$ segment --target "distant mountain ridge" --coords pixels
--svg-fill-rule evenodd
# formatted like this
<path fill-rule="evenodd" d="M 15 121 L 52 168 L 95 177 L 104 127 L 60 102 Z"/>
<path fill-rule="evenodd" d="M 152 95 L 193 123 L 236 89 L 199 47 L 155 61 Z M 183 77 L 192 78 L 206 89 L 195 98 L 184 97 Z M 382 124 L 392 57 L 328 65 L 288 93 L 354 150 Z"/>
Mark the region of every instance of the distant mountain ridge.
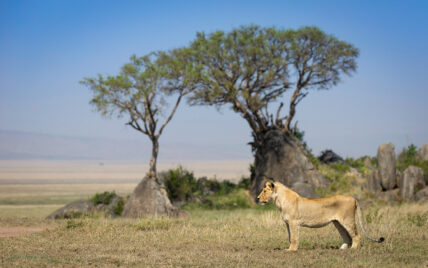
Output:
<path fill-rule="evenodd" d="M 145 136 L 138 140 L 126 140 L 103 138 L 96 138 L 65 136 L 28 132 L 5 130 L 0 130 L 0 160 L 25 160 L 32 159 L 55 160 L 139 160 L 148 161 L 151 153 L 151 148 L 150 144 L 145 142 Z M 249 159 L 250 155 L 242 150 L 242 145 L 234 145 L 226 144 L 223 146 L 212 146 L 205 144 L 187 144 L 161 142 L 159 160 L 179 160 L 179 159 L 192 160 Z"/>

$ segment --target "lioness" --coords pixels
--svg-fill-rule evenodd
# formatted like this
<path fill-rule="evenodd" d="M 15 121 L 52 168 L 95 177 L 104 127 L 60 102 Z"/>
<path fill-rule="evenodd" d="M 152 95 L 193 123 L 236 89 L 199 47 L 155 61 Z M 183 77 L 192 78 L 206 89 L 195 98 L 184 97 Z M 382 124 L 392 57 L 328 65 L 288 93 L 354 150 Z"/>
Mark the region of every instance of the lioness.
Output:
<path fill-rule="evenodd" d="M 385 238 L 373 239 L 367 235 L 363 225 L 361 209 L 357 200 L 351 196 L 339 195 L 323 198 L 316 198 L 314 199 L 302 197 L 300 195 L 278 182 L 266 182 L 266 186 L 257 198 L 263 203 L 271 202 L 276 205 L 281 212 L 282 219 L 286 224 L 289 236 L 290 246 L 288 251 L 296 251 L 298 247 L 299 233 L 300 226 L 314 228 L 324 227 L 332 221 L 343 239 L 343 243 L 340 249 L 347 249 L 351 244 L 351 248 L 357 248 L 360 241 L 360 236 L 357 232 L 355 213 L 357 212 L 362 232 L 370 240 L 381 243 Z"/>

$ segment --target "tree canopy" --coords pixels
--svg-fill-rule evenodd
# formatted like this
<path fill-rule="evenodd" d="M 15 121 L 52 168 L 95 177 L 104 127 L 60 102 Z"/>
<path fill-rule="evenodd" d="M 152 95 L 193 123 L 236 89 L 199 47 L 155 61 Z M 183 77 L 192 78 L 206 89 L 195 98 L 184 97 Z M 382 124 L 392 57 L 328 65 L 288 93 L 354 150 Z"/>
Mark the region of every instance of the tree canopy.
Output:
<path fill-rule="evenodd" d="M 123 65 L 119 74 L 115 76 L 107 76 L 99 75 L 95 78 L 85 78 L 81 83 L 89 87 L 94 93 L 90 103 L 95 106 L 98 112 L 105 116 L 117 115 L 119 117 L 128 117 L 128 125 L 149 137 L 153 145 L 152 157 L 150 165 L 150 174 L 156 177 L 156 162 L 158 151 L 158 140 L 165 127 L 172 119 L 183 96 L 191 92 L 199 79 L 200 72 L 196 69 L 189 55 L 190 49 L 178 49 L 166 52 L 159 52 L 140 57 L 132 56 L 129 63 Z M 172 108 L 167 109 L 172 96 L 176 96 Z"/>
<path fill-rule="evenodd" d="M 272 27 L 261 27 L 254 24 L 233 29 L 229 32 L 217 31 L 209 34 L 199 32 L 189 46 L 164 52 L 157 52 L 141 57 L 131 56 L 131 62 L 123 66 L 119 75 L 84 79 L 82 83 L 91 88 L 94 94 L 91 102 L 101 114 L 125 116 L 129 118 L 128 125 L 149 137 L 156 150 L 159 137 L 173 116 L 183 96 L 189 94 L 189 103 L 196 105 L 214 105 L 218 107 L 228 105 L 248 122 L 254 137 L 253 149 L 257 147 L 264 134 L 272 128 L 287 133 L 296 133 L 296 126 L 291 125 L 296 112 L 296 106 L 312 90 L 328 89 L 340 82 L 343 74 L 349 75 L 357 69 L 356 61 L 359 51 L 352 45 L 324 32 L 316 27 L 303 27 L 296 30 L 285 30 Z M 286 92 L 291 92 L 288 107 L 288 113 L 283 114 L 284 103 L 282 98 Z M 168 101 L 172 95 L 177 96 L 171 110 L 167 113 Z M 273 109 L 268 105 L 278 105 Z M 157 151 L 152 153 L 157 157 Z"/>
<path fill-rule="evenodd" d="M 331 35 L 325 33 L 317 27 L 303 27 L 296 30 L 284 30 L 273 27 L 266 28 L 254 25 L 238 27 L 227 33 L 219 31 L 209 34 L 203 32 L 197 33 L 196 39 L 191 42 L 190 48 L 194 51 L 192 56 L 195 63 L 202 71 L 200 80 L 190 99 L 191 104 L 223 106 L 227 104 L 247 121 L 252 130 L 256 142 L 264 132 L 272 128 L 279 129 L 285 133 L 293 131 L 291 124 L 296 112 L 296 105 L 312 90 L 328 89 L 340 82 L 342 74 L 349 75 L 357 69 L 356 58 L 360 52 L 354 46 Z M 278 102 L 288 90 L 293 92 L 290 97 L 288 114 L 282 115 L 283 102 L 279 103 L 275 113 L 269 112 L 269 104 Z"/>

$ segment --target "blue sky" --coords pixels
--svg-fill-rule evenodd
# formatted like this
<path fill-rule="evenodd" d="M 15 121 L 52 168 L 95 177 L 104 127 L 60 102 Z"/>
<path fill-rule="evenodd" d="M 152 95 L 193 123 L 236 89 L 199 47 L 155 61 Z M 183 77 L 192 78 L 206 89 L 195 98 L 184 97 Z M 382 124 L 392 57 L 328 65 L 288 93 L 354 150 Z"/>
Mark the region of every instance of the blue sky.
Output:
<path fill-rule="evenodd" d="M 227 31 L 238 26 L 252 23 L 264 26 L 274 26 L 286 29 L 309 25 L 314 25 L 339 38 L 351 43 L 360 49 L 357 72 L 330 90 L 311 92 L 297 107 L 297 119 L 309 146 L 316 154 L 325 149 L 332 149 L 343 156 L 375 155 L 379 144 L 386 142 L 394 142 L 397 152 L 411 143 L 418 145 L 428 142 L 428 52 L 428 1 L 96 1 L 63 0 L 59 1 L 15 1 L 0 0 L 0 129 L 84 137 L 102 137 L 129 140 L 147 139 L 125 125 L 125 120 L 101 118 L 89 104 L 92 92 L 78 83 L 82 78 L 103 74 L 116 74 L 132 54 L 143 55 L 153 51 L 170 49 L 187 45 L 195 36 L 197 31 L 211 32 L 219 29 Z M 247 144 L 251 139 L 250 130 L 243 119 L 226 108 L 218 112 L 214 107 L 190 107 L 183 104 L 161 138 L 161 147 L 178 143 L 193 146 L 232 146 L 251 159 L 251 151 Z"/>

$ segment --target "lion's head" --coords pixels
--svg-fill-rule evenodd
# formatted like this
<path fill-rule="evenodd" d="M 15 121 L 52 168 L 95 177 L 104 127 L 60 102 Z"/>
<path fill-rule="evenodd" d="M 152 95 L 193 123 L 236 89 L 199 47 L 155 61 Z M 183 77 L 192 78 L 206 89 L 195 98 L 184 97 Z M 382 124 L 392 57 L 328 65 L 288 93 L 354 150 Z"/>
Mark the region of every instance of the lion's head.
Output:
<path fill-rule="evenodd" d="M 274 187 L 275 187 L 273 183 L 271 182 L 266 182 L 265 187 L 262 191 L 258 196 L 259 202 L 264 203 L 266 203 L 270 201 L 271 197 L 274 192 Z"/>

